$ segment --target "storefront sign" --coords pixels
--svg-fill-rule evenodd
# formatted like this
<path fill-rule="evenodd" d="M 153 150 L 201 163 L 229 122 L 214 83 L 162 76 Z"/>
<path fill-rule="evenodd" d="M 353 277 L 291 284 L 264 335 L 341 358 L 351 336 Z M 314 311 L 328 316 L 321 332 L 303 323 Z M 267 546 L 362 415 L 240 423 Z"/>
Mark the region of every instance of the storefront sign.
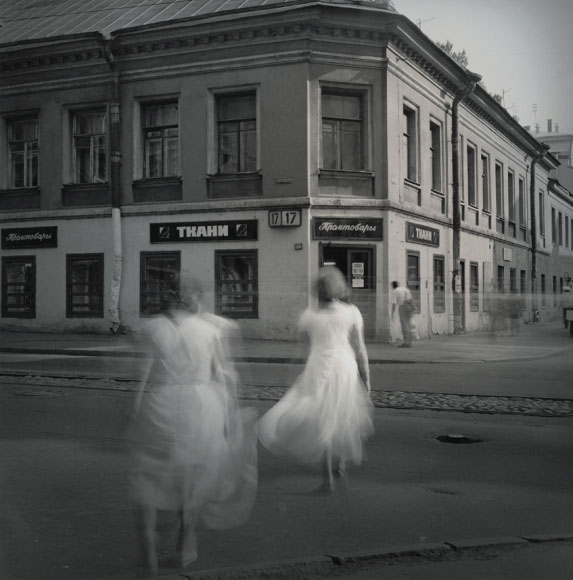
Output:
<path fill-rule="evenodd" d="M 1 244 L 2 249 L 44 248 L 53 248 L 57 247 L 57 226 L 52 226 L 48 227 L 26 228 L 2 229 Z"/>
<path fill-rule="evenodd" d="M 313 239 L 352 239 L 383 240 L 383 219 L 339 218 L 313 218 Z"/>
<path fill-rule="evenodd" d="M 428 227 L 416 224 L 410 222 L 406 222 L 406 241 L 438 247 L 440 244 L 440 233 L 438 229 Z"/>
<path fill-rule="evenodd" d="M 199 222 L 155 223 L 150 223 L 150 243 L 157 243 L 186 242 L 219 241 L 228 240 L 235 241 L 258 240 L 258 220 L 244 220 L 242 221 L 221 221 Z"/>

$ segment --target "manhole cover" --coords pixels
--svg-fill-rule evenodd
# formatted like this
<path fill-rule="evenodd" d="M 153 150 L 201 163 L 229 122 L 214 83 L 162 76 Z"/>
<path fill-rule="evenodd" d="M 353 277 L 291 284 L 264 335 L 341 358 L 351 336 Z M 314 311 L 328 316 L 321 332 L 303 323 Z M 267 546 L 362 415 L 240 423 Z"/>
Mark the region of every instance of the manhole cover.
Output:
<path fill-rule="evenodd" d="M 42 397 L 59 397 L 68 395 L 68 393 L 64 391 L 52 389 L 24 388 L 20 388 L 16 390 L 15 389 L 14 394 L 19 396 Z"/>
<path fill-rule="evenodd" d="M 443 443 L 460 444 L 468 444 L 482 442 L 482 440 L 478 438 L 465 435 L 461 434 L 450 434 L 446 435 L 441 435 L 436 438 L 439 441 Z"/>

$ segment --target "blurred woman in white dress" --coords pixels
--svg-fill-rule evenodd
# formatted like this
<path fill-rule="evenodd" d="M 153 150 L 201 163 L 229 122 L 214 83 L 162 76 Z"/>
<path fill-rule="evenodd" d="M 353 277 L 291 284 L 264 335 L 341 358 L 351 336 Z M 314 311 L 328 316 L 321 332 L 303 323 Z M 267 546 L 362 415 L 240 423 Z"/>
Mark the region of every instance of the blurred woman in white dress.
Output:
<path fill-rule="evenodd" d="M 320 491 L 331 492 L 334 486 L 333 471 L 342 475 L 347 461 L 359 466 L 364 456 L 363 447 L 366 440 L 374 432 L 372 403 L 370 399 L 370 384 L 367 354 L 364 342 L 363 319 L 357 307 L 347 302 L 348 290 L 343 274 L 335 267 L 324 267 L 320 273 L 314 287 L 319 306 L 305 310 L 299 321 L 299 331 L 308 334 L 310 341 L 310 351 L 304 370 L 281 400 L 260 419 L 257 425 L 257 432 L 262 445 L 276 454 L 289 456 L 306 463 L 322 461 L 324 479 Z"/>
<path fill-rule="evenodd" d="M 228 335 L 233 323 L 222 318 L 200 313 L 201 286 L 191 282 L 181 294 L 174 294 L 168 313 L 151 320 L 145 333 L 149 344 L 150 366 L 143 381 L 127 436 L 132 461 L 129 484 L 132 498 L 138 504 L 141 516 L 141 535 L 148 571 L 156 575 L 158 571 L 158 512 L 163 511 L 178 512 L 180 523 L 179 537 L 176 548 L 180 565 L 185 567 L 197 558 L 196 528 L 199 524 L 212 529 L 224 529 L 244 523 L 251 512 L 257 489 L 256 440 L 254 425 L 257 417 L 254 409 L 239 409 L 236 396 L 235 371 L 225 350 Z"/>

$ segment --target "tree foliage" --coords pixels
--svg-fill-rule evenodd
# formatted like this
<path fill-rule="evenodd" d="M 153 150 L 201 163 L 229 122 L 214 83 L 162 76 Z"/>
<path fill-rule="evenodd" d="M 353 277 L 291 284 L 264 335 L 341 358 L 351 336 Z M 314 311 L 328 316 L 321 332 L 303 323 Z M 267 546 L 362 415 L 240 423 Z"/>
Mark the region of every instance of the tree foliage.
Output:
<path fill-rule="evenodd" d="M 465 49 L 461 51 L 454 51 L 453 43 L 449 40 L 444 43 L 436 42 L 437 46 L 440 48 L 450 56 L 461 66 L 465 69 L 469 68 L 468 67 L 468 58 Z"/>

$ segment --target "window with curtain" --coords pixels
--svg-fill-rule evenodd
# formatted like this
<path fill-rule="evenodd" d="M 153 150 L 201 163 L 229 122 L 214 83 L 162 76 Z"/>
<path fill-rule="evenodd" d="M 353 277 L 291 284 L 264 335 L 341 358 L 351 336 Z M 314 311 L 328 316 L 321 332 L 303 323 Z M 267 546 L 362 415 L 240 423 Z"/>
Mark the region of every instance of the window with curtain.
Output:
<path fill-rule="evenodd" d="M 25 117 L 27 118 L 12 119 L 8 121 L 8 145 L 10 160 L 10 187 L 15 189 L 37 187 L 39 183 L 39 152 L 38 129 L 38 117 Z"/>
<path fill-rule="evenodd" d="M 217 134 L 218 146 L 218 174 L 231 174 L 253 172 L 257 170 L 257 136 L 256 95 L 255 91 L 247 93 L 216 95 Z"/>
<path fill-rule="evenodd" d="M 149 104 L 142 107 L 143 122 L 144 178 L 172 177 L 180 175 L 179 156 L 179 141 L 178 108 L 177 103 L 165 103 L 161 104 Z"/>
<path fill-rule="evenodd" d="M 73 114 L 73 147 L 74 183 L 80 184 L 95 183 L 107 183 L 108 140 L 107 135 L 107 116 L 105 111 L 78 111 Z"/>

